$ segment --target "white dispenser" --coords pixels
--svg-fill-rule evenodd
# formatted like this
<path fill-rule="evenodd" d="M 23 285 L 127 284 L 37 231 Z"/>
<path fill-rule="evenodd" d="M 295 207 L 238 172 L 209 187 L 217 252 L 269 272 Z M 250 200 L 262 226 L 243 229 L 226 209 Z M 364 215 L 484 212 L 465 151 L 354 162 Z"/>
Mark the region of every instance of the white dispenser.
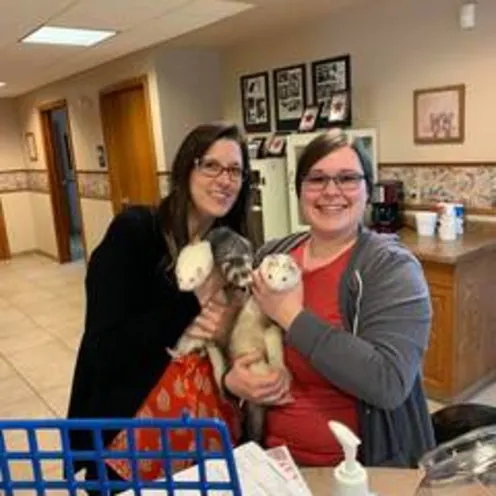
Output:
<path fill-rule="evenodd" d="M 340 422 L 330 421 L 328 425 L 342 447 L 344 452 L 345 460 L 334 469 L 332 483 L 332 489 L 331 494 L 334 496 L 374 496 L 369 492 L 368 485 L 368 476 L 366 471 L 362 465 L 357 461 L 357 449 L 361 441 L 349 428 Z"/>

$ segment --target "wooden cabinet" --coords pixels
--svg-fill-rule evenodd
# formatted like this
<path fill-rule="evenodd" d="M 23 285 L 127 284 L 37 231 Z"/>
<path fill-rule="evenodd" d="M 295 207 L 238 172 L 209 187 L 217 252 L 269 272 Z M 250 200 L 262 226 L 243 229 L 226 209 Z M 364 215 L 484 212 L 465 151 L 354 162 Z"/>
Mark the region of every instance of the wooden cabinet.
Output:
<path fill-rule="evenodd" d="M 430 394 L 442 395 L 444 391 L 449 391 L 452 375 L 450 353 L 452 347 L 453 317 L 453 280 L 450 274 L 446 274 L 446 278 L 442 282 L 439 272 L 443 267 L 438 264 L 424 264 L 425 273 L 429 284 L 433 314 L 429 346 L 424 363 L 424 383 Z"/>
<path fill-rule="evenodd" d="M 430 290 L 433 312 L 433 316 L 429 347 L 424 360 L 424 383 L 429 397 L 444 401 L 457 401 L 462 400 L 496 377 L 496 301 L 493 296 L 496 288 L 496 251 L 481 253 L 478 257 L 453 263 L 422 261 Z"/>

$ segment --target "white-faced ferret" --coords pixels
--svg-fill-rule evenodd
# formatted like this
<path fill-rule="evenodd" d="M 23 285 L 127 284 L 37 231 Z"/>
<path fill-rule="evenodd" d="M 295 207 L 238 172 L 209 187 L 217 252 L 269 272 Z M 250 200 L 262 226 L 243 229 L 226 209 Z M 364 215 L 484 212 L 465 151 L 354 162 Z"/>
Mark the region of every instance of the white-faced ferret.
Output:
<path fill-rule="evenodd" d="M 238 316 L 230 337 L 229 348 L 229 354 L 232 360 L 240 356 L 258 350 L 264 357 L 251 365 L 250 369 L 254 374 L 264 375 L 269 373 L 272 369 L 282 369 L 289 379 L 290 375 L 285 366 L 284 357 L 283 331 L 262 312 L 253 295 L 246 302 Z M 287 291 L 295 287 L 301 279 L 301 270 L 289 254 L 269 254 L 262 261 L 260 265 L 260 274 L 268 286 L 275 291 Z M 265 408 L 261 406 L 248 401 L 246 426 L 249 439 L 260 443 L 263 439 Z"/>

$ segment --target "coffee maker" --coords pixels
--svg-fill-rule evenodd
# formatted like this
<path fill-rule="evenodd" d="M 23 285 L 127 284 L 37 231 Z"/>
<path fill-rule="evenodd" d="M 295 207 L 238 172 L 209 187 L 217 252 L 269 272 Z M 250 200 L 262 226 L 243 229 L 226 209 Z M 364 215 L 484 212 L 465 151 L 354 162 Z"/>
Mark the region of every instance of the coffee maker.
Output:
<path fill-rule="evenodd" d="M 392 233 L 396 232 L 403 227 L 404 221 L 404 189 L 403 182 L 398 180 L 383 180 L 374 184 L 371 201 L 372 206 L 371 219 L 371 228 L 377 232 Z"/>

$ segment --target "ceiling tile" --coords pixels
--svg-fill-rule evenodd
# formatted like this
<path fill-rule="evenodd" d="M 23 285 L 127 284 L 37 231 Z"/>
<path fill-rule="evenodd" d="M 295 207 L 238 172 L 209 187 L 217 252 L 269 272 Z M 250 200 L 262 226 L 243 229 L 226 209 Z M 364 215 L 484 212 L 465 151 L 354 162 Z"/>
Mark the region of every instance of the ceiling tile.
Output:
<path fill-rule="evenodd" d="M 85 0 L 80 2 L 59 16 L 53 19 L 52 23 L 61 26 L 71 26 L 115 29 L 120 30 L 124 30 L 184 6 L 192 2 L 192 0 L 169 0 L 165 1 L 155 0 Z"/>
<path fill-rule="evenodd" d="M 0 15 L 0 48 L 4 45 L 9 44 L 21 38 L 38 27 L 52 17 L 60 14 L 69 6 L 79 3 L 82 0 L 2 0 L 1 4 L 3 12 L 8 12 L 8 15 Z"/>

